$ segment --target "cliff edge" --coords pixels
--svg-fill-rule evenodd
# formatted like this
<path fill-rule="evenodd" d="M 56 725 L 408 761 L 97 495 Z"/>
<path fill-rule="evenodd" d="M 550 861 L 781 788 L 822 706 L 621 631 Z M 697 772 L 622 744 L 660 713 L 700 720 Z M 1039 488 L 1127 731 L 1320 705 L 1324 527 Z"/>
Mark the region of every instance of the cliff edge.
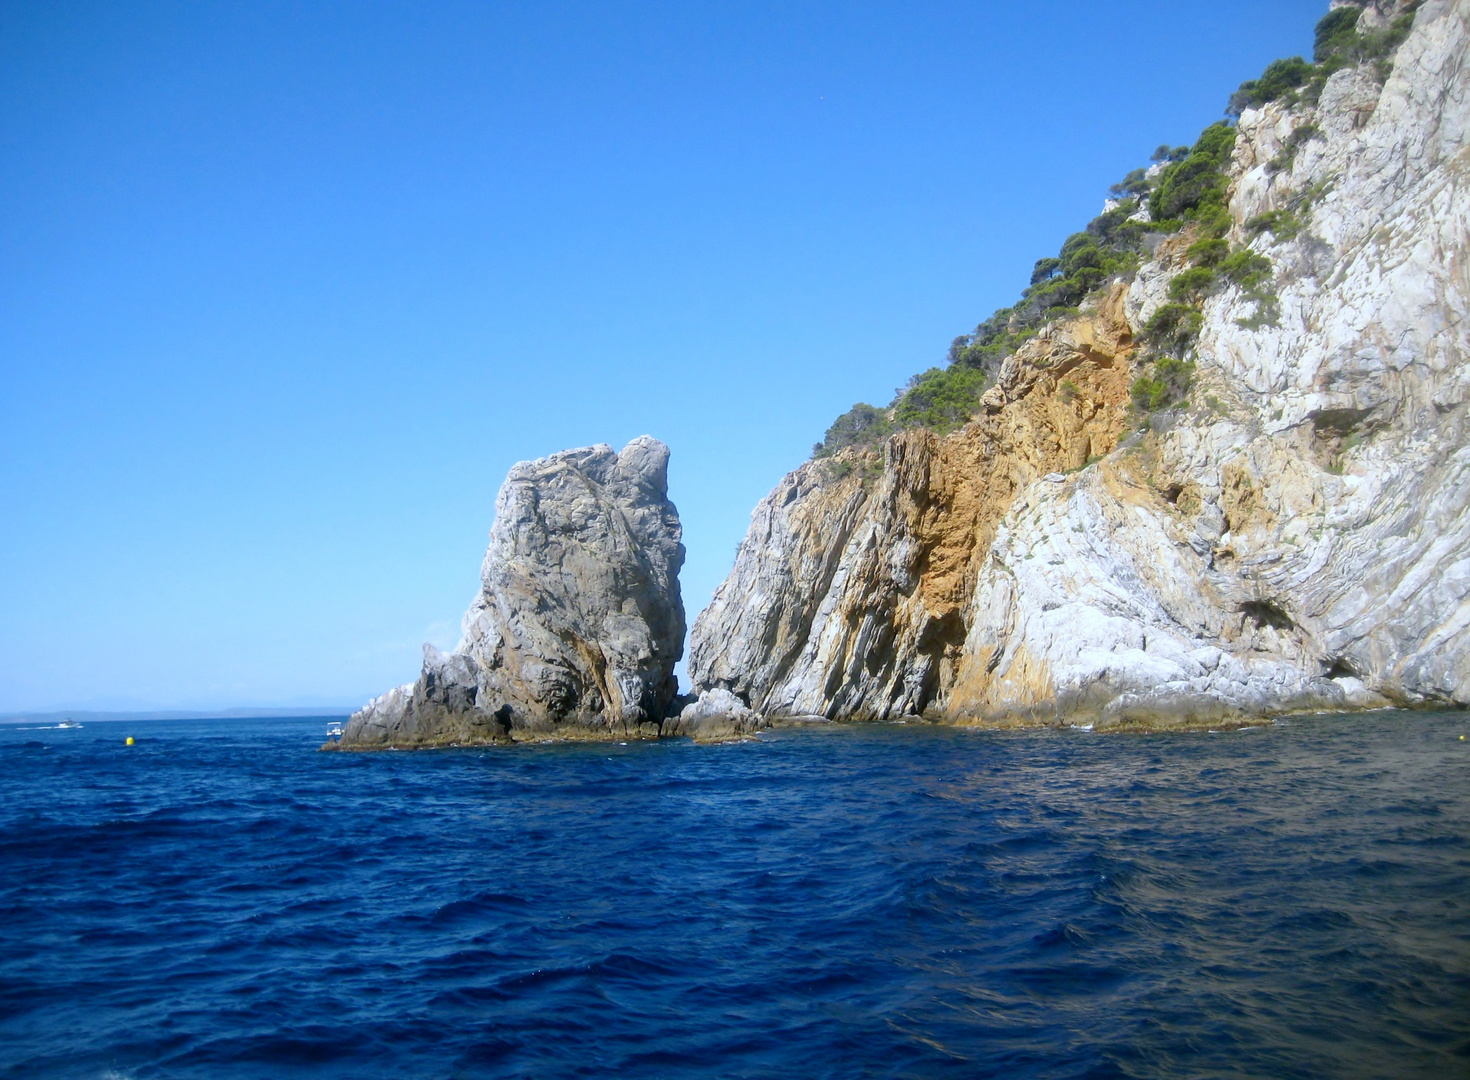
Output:
<path fill-rule="evenodd" d="M 1140 257 L 1004 356 L 968 423 L 948 436 L 915 429 L 807 462 L 758 504 L 733 569 L 693 628 L 689 673 L 697 691 L 727 690 L 762 715 L 870 719 L 914 715 L 990 724 L 1204 725 L 1292 710 L 1470 703 L 1470 455 L 1465 436 L 1470 343 L 1470 0 L 1352 5 L 1366 41 L 1394 41 L 1390 56 L 1313 67 L 1319 84 L 1261 102 L 1269 76 L 1246 86 L 1237 126 L 1218 125 L 1134 182 L 1142 200 L 1115 211 L 1140 232 Z M 1210 161 L 1220 158 L 1219 206 L 1168 227 L 1150 224 Z"/>

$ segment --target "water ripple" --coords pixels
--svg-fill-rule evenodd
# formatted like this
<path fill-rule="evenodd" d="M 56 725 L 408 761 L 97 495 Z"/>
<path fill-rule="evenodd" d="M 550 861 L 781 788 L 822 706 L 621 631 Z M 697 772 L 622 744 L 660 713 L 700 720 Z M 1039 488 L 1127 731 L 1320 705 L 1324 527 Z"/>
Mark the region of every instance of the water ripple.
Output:
<path fill-rule="evenodd" d="M 1301 719 L 1236 735 L 1139 736 L 846 726 L 791 731 L 724 748 L 672 743 L 363 755 L 318 755 L 318 721 L 91 723 L 84 730 L 0 729 L 0 1078 L 354 1077 L 1166 1077 L 1465 1076 L 1470 1070 L 1470 768 L 1464 715 L 1385 713 L 1370 717 Z"/>

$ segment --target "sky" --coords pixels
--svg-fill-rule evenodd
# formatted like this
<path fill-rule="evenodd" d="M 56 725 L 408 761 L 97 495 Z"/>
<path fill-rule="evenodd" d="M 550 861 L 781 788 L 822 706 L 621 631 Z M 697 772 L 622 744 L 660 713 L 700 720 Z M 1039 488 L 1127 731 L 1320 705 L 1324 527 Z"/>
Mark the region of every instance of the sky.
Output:
<path fill-rule="evenodd" d="M 1098 212 L 1107 189 L 1162 143 L 1187 143 L 1220 115 L 1230 91 L 1279 56 L 1309 53 L 1325 0 L 967 2 L 376 2 L 0 2 L 0 710 L 352 706 L 417 675 L 423 641 L 449 648 L 475 591 L 498 487 L 513 462 L 650 433 L 671 446 L 670 488 L 685 528 L 684 600 L 690 623 L 728 571 L 754 505 L 854 401 L 886 404 L 911 374 L 942 362 L 949 341 L 1019 295 L 1033 264 Z"/>

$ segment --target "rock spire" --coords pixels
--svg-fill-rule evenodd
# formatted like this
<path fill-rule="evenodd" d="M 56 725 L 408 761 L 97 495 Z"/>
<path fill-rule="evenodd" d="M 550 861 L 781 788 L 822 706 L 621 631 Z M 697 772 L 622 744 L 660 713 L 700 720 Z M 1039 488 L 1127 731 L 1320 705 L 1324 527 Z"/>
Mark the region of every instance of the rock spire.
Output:
<path fill-rule="evenodd" d="M 463 619 L 461 643 L 449 654 L 426 645 L 420 678 L 371 701 L 348 721 L 342 746 L 425 745 L 546 737 L 586 738 L 658 735 L 678 687 L 672 668 L 682 654 L 685 623 L 678 578 L 685 554 L 679 517 L 667 494 L 668 447 L 644 435 L 617 452 L 605 445 L 567 451 L 512 467 L 499 493 L 478 595 Z"/>

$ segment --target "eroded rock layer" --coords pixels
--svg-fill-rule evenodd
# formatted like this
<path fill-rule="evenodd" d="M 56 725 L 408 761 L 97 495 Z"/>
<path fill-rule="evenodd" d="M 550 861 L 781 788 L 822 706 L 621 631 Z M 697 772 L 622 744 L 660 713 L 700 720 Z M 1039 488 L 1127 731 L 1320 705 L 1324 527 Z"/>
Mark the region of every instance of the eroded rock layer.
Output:
<path fill-rule="evenodd" d="M 731 574 L 693 627 L 690 672 L 696 689 L 728 689 L 761 714 L 883 719 L 910 713 L 989 723 L 1208 723 L 1287 710 L 1470 701 L 1470 447 L 1465 442 L 1470 326 L 1470 0 L 1431 0 L 1422 6 L 1384 84 L 1368 64 L 1334 73 L 1315 104 L 1271 105 L 1242 114 L 1230 169 L 1232 241 L 1271 259 L 1271 296 L 1230 285 L 1205 301 L 1190 406 L 1140 426 L 1127 407 L 1138 331 L 1167 299 L 1169 282 L 1186 266 L 1187 233 L 1164 241 L 1141 269 L 1073 322 L 1052 327 L 1005 362 L 978 418 L 947 438 L 916 430 L 892 437 L 879 454 L 850 451 L 796 469 L 757 508 Z M 1246 228 L 1276 210 L 1292 213 L 1301 230 Z M 1387 4 L 1367 15 L 1387 19 L 1404 6 Z"/>
<path fill-rule="evenodd" d="M 595 738 L 657 735 L 678 688 L 672 669 L 682 653 L 685 623 L 677 576 L 685 558 L 678 512 L 667 497 L 667 446 L 645 435 L 618 452 L 605 445 L 569 451 L 513 466 L 499 494 L 478 596 L 464 617 L 461 643 L 448 655 L 427 645 L 420 679 L 376 698 L 350 719 L 341 742 L 345 746 L 480 742 L 529 737 Z"/>

